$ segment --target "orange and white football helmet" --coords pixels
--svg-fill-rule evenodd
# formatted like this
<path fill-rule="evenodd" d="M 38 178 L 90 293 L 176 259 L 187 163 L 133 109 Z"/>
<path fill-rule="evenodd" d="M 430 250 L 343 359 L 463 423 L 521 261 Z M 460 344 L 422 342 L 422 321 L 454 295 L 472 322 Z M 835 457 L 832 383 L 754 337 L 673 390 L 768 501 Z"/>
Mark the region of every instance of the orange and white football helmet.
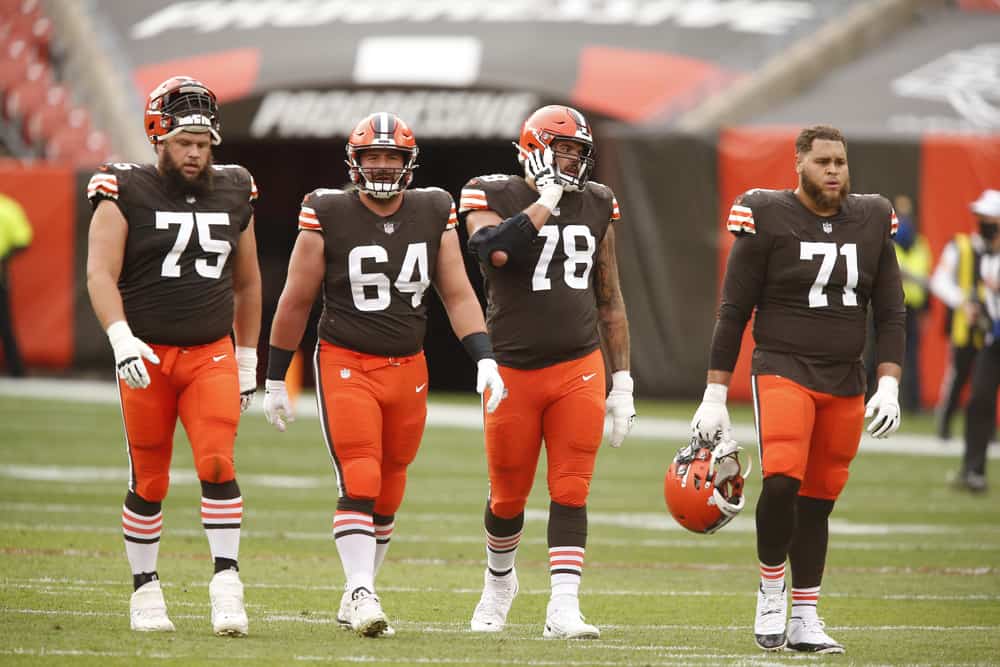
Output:
<path fill-rule="evenodd" d="M 212 145 L 221 144 L 221 128 L 216 95 L 200 81 L 186 76 L 174 76 L 162 82 L 148 96 L 146 105 L 144 123 L 148 139 L 154 146 L 160 141 L 182 131 L 211 133 Z"/>
<path fill-rule="evenodd" d="M 745 476 L 750 473 L 751 465 L 749 458 L 745 470 L 738 457 L 742 449 L 734 440 L 717 440 L 714 444 L 706 443 L 695 436 L 688 445 L 678 451 L 666 474 L 664 486 L 665 501 L 671 514 L 680 525 L 694 532 L 708 534 L 714 533 L 733 519 L 745 506 L 746 498 L 743 492 Z"/>
<path fill-rule="evenodd" d="M 346 145 L 347 163 L 351 181 L 362 190 L 375 198 L 388 199 L 400 193 L 408 187 L 413 177 L 413 170 L 417 168 L 418 147 L 414 136 L 407 124 L 394 114 L 387 112 L 376 112 L 362 119 L 353 130 Z M 386 179 L 373 178 L 366 174 L 360 163 L 360 154 L 365 150 L 379 148 L 393 149 L 404 153 L 404 164 L 392 178 Z"/>
<path fill-rule="evenodd" d="M 584 189 L 594 165 L 594 144 L 590 125 L 580 112 L 570 107 L 561 105 L 548 105 L 537 110 L 528 117 L 523 124 L 517 145 L 519 161 L 523 164 L 525 155 L 535 150 L 549 149 L 555 140 L 568 140 L 582 144 L 583 151 L 578 158 L 579 162 L 576 175 L 556 168 L 556 173 L 565 190 L 571 191 Z M 554 157 L 568 157 L 568 154 L 552 152 Z"/>

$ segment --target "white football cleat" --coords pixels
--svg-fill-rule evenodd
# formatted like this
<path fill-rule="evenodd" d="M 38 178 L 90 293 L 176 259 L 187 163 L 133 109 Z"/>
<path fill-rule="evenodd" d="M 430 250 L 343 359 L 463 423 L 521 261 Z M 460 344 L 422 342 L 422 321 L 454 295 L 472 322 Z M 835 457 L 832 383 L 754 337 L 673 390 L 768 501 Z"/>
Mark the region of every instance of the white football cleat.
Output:
<path fill-rule="evenodd" d="M 783 585 L 782 592 L 768 595 L 763 592 L 763 588 L 759 585 L 754 628 L 755 641 L 758 647 L 766 651 L 780 651 L 785 647 L 786 643 L 785 627 L 786 623 L 787 605 L 786 590 Z"/>
<path fill-rule="evenodd" d="M 600 637 L 600 630 L 595 626 L 587 623 L 578 608 L 570 607 L 552 607 L 550 603 L 543 633 L 543 637 L 547 639 L 596 639 Z"/>
<path fill-rule="evenodd" d="M 336 617 L 337 622 L 344 630 L 353 630 L 350 619 L 350 612 L 351 594 L 346 591 L 342 596 L 339 608 Z M 391 625 L 387 624 L 378 636 L 385 637 L 393 637 L 397 633 Z"/>
<path fill-rule="evenodd" d="M 353 591 L 350 595 L 346 617 L 349 621 L 351 629 L 363 637 L 381 637 L 388 627 L 388 620 L 381 607 L 379 597 L 362 587 Z"/>
<path fill-rule="evenodd" d="M 513 568 L 510 573 L 502 577 L 494 577 L 487 568 L 484 577 L 484 586 L 481 598 L 475 609 L 469 626 L 473 632 L 499 632 L 505 627 L 506 619 L 519 588 L 516 572 Z"/>
<path fill-rule="evenodd" d="M 827 654 L 845 654 L 845 648 L 826 634 L 823 620 L 818 618 L 804 619 L 793 616 L 789 621 L 787 634 L 788 648 L 796 651 Z"/>
<path fill-rule="evenodd" d="M 245 637 L 248 633 L 248 620 L 244 606 L 243 585 L 236 570 L 228 569 L 219 572 L 214 575 L 209 586 L 211 605 L 211 618 L 214 634 L 221 636 Z"/>
<path fill-rule="evenodd" d="M 159 580 L 151 580 L 133 592 L 130 601 L 130 624 L 132 630 L 143 632 L 172 632 L 176 629 L 168 617 L 165 602 Z"/>

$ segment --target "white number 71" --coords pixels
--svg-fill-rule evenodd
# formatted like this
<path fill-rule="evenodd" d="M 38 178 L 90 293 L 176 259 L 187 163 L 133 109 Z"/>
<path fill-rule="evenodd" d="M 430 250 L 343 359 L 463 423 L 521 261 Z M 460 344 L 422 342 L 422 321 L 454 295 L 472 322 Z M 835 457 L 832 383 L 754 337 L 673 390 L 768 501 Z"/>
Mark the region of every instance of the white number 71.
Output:
<path fill-rule="evenodd" d="M 833 270 L 838 252 L 836 243 L 828 242 L 800 242 L 800 260 L 810 260 L 818 255 L 822 255 L 822 262 L 815 280 L 809 291 L 808 299 L 810 308 L 825 307 L 829 305 L 827 296 L 824 291 L 828 283 Z M 859 276 L 856 244 L 848 243 L 840 247 L 839 254 L 844 256 L 847 264 L 847 277 L 843 290 L 842 305 L 847 306 L 858 306 L 856 291 Z"/>

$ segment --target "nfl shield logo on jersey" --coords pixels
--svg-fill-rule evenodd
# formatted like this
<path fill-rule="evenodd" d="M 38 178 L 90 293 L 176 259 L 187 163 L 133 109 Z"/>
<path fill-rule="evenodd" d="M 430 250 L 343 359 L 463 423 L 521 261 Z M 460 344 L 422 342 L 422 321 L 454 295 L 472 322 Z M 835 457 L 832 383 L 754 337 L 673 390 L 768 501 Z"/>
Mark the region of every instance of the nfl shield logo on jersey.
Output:
<path fill-rule="evenodd" d="M 393 234 L 397 227 L 397 223 L 393 222 L 383 222 L 383 229 L 385 233 L 390 235 Z"/>
<path fill-rule="evenodd" d="M 833 226 L 831 222 L 823 222 L 822 225 L 823 231 L 829 235 L 832 231 Z"/>
<path fill-rule="evenodd" d="M 340 372 L 340 377 L 343 379 L 349 379 L 351 376 L 351 370 L 347 368 L 342 368 Z"/>

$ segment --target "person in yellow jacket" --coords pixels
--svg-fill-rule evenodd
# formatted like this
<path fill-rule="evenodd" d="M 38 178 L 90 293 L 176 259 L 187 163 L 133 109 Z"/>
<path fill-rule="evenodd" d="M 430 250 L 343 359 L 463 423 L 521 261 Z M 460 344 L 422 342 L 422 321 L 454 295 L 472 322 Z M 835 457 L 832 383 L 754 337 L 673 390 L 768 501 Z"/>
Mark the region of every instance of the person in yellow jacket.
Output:
<path fill-rule="evenodd" d="M 903 374 L 900 390 L 900 403 L 903 410 L 910 412 L 921 412 L 920 364 L 919 360 L 921 324 L 928 305 L 928 285 L 932 264 L 932 257 L 927 239 L 918 232 L 913 213 L 912 200 L 906 195 L 898 195 L 894 200 L 894 206 L 899 223 L 897 232 L 894 238 L 896 255 L 902 279 L 906 312 L 906 349 Z"/>
<path fill-rule="evenodd" d="M 979 218 L 975 231 L 957 233 L 943 250 L 930 281 L 930 291 L 949 308 L 945 331 L 949 339 L 949 366 L 943 375 L 936 412 L 936 426 L 938 437 L 945 441 L 951 438 L 951 421 L 961 405 L 962 391 L 970 380 L 977 355 L 984 345 L 986 316 L 982 306 L 982 286 L 979 276 L 980 261 L 990 244 L 1000 232 L 1000 228 L 994 220 L 978 213 L 975 207 L 978 201 L 973 204 L 973 214 Z"/>
<path fill-rule="evenodd" d="M 2 340 L 5 363 L 9 374 L 16 377 L 24 376 L 24 367 L 17 344 L 12 319 L 10 297 L 9 261 L 12 256 L 31 245 L 32 229 L 25 213 L 20 204 L 10 196 L 0 193 L 0 336 Z"/>

